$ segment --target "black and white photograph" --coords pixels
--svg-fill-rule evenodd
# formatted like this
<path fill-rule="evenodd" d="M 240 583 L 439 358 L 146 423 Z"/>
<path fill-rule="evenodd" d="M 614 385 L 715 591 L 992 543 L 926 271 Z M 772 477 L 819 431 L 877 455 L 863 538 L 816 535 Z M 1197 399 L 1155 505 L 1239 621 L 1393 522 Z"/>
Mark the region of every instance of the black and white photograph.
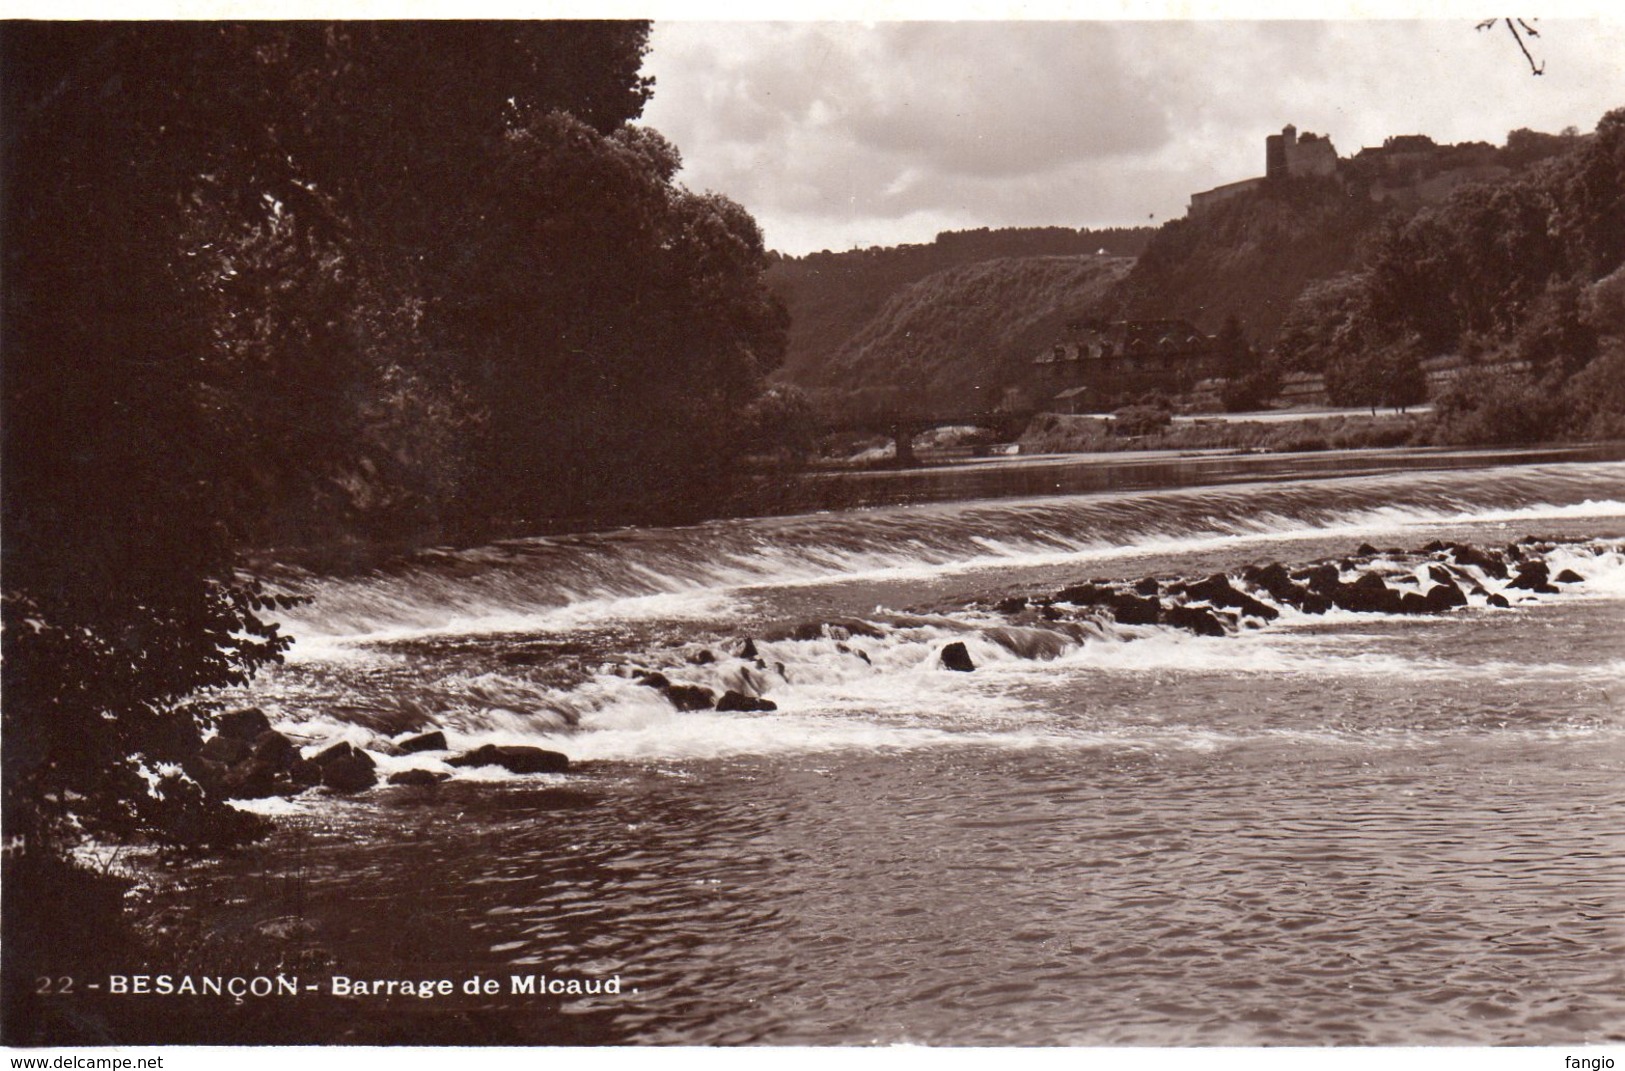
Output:
<path fill-rule="evenodd" d="M 684 13 L 311 13 L 290 9 L 130 18 L 33 9 L 0 20 L 0 586 L 3 590 L 0 1037 L 13 1067 L 169 1069 L 163 1054 L 203 1045 L 339 1068 L 355 1047 L 434 1048 L 444 1060 L 546 1048 L 1082 1050 L 1128 1059 L 1310 1049 L 1387 1060 L 1419 1049 L 1527 1052 L 1531 1069 L 1606 1071 L 1625 1059 L 1625 17 L 1260 17 L 1149 10 L 876 11 Z"/>

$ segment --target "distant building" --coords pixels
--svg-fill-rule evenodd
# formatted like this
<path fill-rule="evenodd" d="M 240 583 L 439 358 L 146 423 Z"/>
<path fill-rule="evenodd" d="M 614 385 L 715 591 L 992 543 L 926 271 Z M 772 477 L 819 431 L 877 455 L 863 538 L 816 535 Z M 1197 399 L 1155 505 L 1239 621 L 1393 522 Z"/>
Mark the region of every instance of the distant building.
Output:
<path fill-rule="evenodd" d="M 1265 140 L 1265 176 L 1241 180 L 1191 195 L 1188 215 L 1197 215 L 1228 199 L 1257 188 L 1266 182 L 1292 178 L 1336 175 L 1338 168 L 1338 156 L 1329 138 L 1309 132 L 1299 135 L 1295 126 L 1289 124 L 1278 134 L 1268 135 Z"/>
<path fill-rule="evenodd" d="M 1501 179 L 1511 173 L 1496 148 L 1484 142 L 1441 146 L 1424 134 L 1389 136 L 1380 147 L 1364 147 L 1350 159 L 1339 159 L 1330 138 L 1306 132 L 1300 135 L 1290 123 L 1279 132 L 1265 138 L 1265 174 L 1191 194 L 1188 215 L 1197 216 L 1218 204 L 1270 182 L 1303 177 L 1336 177 L 1347 187 L 1375 200 L 1411 206 L 1443 202 L 1459 186 Z"/>
<path fill-rule="evenodd" d="M 1257 188 L 1262 185 L 1264 178 L 1256 177 L 1227 184 L 1205 191 L 1192 194 L 1188 211 L 1188 215 L 1197 215 L 1228 199 Z"/>
<path fill-rule="evenodd" d="M 1512 170 L 1503 164 L 1498 150 L 1485 142 L 1441 146 L 1425 135 L 1402 135 L 1384 139 L 1382 147 L 1364 147 L 1348 161 L 1347 169 L 1352 179 L 1365 187 L 1372 199 L 1410 205 L 1442 203 L 1457 188 L 1464 185 L 1501 179 L 1510 174 Z"/>
<path fill-rule="evenodd" d="M 1329 139 L 1306 131 L 1300 138 L 1295 127 L 1289 123 L 1280 134 L 1266 136 L 1266 180 L 1270 181 L 1297 177 L 1334 175 L 1337 170 L 1337 154 Z"/>
<path fill-rule="evenodd" d="M 1052 399 L 1052 408 L 1062 412 L 1093 412 L 1120 399 L 1158 390 L 1168 393 L 1185 393 L 1202 380 L 1223 375 L 1223 360 L 1214 337 L 1205 335 L 1182 318 L 1107 322 L 1095 320 L 1069 322 L 1059 340 L 1036 356 L 1033 362 L 1035 392 L 1038 397 Z"/>

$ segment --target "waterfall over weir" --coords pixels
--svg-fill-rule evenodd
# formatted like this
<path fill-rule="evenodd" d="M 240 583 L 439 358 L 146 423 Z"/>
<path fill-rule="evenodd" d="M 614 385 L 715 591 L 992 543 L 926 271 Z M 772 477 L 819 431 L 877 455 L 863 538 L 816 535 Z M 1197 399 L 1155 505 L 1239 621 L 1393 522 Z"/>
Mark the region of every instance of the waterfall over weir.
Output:
<path fill-rule="evenodd" d="M 248 931 L 296 910 L 313 937 L 274 954 L 312 957 L 350 978 L 620 978 L 621 991 L 370 1001 L 361 1017 L 306 1000 L 286 1011 L 289 1038 L 703 1044 L 1574 1044 L 1619 1041 L 1625 1006 L 1618 968 L 1625 895 L 1618 817 L 1625 804 L 1625 462 L 1540 458 L 1383 471 L 1364 454 L 1310 475 L 1257 462 L 1243 479 L 1198 486 L 1033 494 L 1031 468 L 1010 467 L 1011 495 L 518 540 L 424 553 L 359 576 L 325 577 L 285 569 L 271 582 L 312 599 L 283 619 L 297 643 L 288 660 L 227 703 L 258 706 L 307 755 L 346 741 L 388 774 L 421 770 L 423 783 L 243 802 L 280 828 L 251 858 L 217 864 L 158 896 L 159 906 L 206 902 Z M 485 745 L 540 747 L 569 757 L 566 773 L 520 773 L 450 760 Z M 444 747 L 402 754 L 401 741 L 441 732 Z M 1376 586 L 1389 609 L 1350 607 Z M 297 872 L 297 909 L 277 900 Z M 1345 600 L 1317 604 L 1311 583 Z"/>

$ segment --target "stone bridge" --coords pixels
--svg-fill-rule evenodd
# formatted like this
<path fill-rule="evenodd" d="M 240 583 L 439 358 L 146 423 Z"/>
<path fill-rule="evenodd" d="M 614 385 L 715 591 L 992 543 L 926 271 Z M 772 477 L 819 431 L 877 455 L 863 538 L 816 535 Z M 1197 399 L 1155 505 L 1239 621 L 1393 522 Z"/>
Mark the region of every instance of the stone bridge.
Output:
<path fill-rule="evenodd" d="M 1000 408 L 937 411 L 933 413 L 884 411 L 836 416 L 826 415 L 817 424 L 819 434 L 842 432 L 888 436 L 896 443 L 896 464 L 907 466 L 918 464 L 913 447 L 913 438 L 927 431 L 942 427 L 969 426 L 991 430 L 1003 440 L 1018 438 L 1037 410 L 1029 408 Z"/>

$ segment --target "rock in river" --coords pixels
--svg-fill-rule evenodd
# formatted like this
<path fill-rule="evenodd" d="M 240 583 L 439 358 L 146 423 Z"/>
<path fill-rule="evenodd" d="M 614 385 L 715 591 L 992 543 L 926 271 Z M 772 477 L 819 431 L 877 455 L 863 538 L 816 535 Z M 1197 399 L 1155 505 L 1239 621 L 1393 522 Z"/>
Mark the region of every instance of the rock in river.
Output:
<path fill-rule="evenodd" d="M 361 791 L 375 786 L 378 778 L 374 762 L 362 752 L 351 749 L 353 753 L 341 755 L 321 764 L 323 785 L 337 792 L 346 793 Z"/>
<path fill-rule="evenodd" d="M 955 641 L 945 646 L 941 651 L 940 658 L 943 667 L 950 670 L 960 672 L 974 672 L 975 666 L 964 643 L 960 641 Z"/>
<path fill-rule="evenodd" d="M 264 733 L 270 731 L 272 727 L 267 716 L 258 707 L 250 707 L 223 713 L 217 720 L 217 730 L 221 736 L 242 741 L 250 745 Z"/>
<path fill-rule="evenodd" d="M 440 771 L 434 771 L 423 769 L 409 769 L 395 772 L 388 777 L 387 783 L 391 785 L 418 786 L 433 786 L 449 778 L 450 775 Z"/>
<path fill-rule="evenodd" d="M 528 746 L 501 746 L 488 744 L 448 760 L 449 765 L 456 767 L 498 766 L 515 773 L 561 773 L 568 770 L 569 759 L 561 753 Z"/>
<path fill-rule="evenodd" d="M 448 746 L 443 731 L 434 730 L 396 742 L 396 746 L 402 754 L 413 754 L 427 751 L 446 750 Z"/>
<path fill-rule="evenodd" d="M 728 690 L 717 703 L 715 709 L 720 712 L 768 712 L 777 710 L 777 705 L 773 701 L 753 696 L 734 690 Z"/>

